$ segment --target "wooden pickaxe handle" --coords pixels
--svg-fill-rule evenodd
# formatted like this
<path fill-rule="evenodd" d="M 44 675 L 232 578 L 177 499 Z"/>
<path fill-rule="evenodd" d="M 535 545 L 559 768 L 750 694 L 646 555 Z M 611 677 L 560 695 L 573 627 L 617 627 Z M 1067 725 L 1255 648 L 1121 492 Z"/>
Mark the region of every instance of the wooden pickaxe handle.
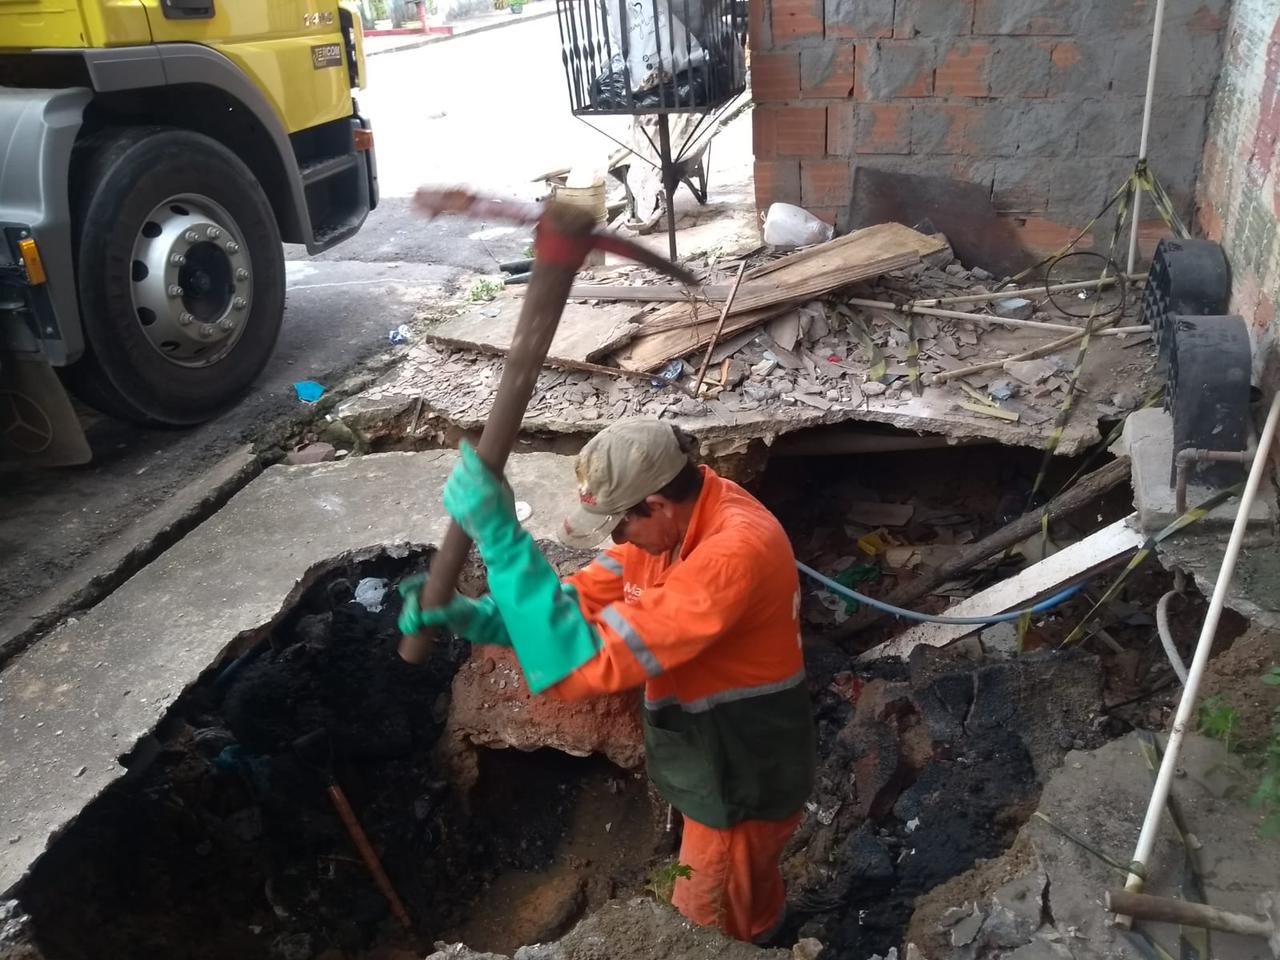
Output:
<path fill-rule="evenodd" d="M 1161 922 L 1166 922 L 1270 939 L 1277 934 L 1276 924 L 1267 921 L 1198 903 L 1118 890 L 1106 894 L 1108 909 L 1122 916 Z"/>
<path fill-rule="evenodd" d="M 504 204 L 460 192 L 419 190 L 414 202 L 425 213 L 468 213 L 526 223 L 536 218 L 534 247 L 536 264 L 527 290 L 493 405 L 477 445 L 477 454 L 489 469 L 500 476 L 518 435 L 524 415 L 567 302 L 576 273 L 593 249 L 601 249 L 633 259 L 691 285 L 699 283 L 694 275 L 641 246 L 616 235 L 597 233 L 594 215 L 582 208 L 551 201 L 540 208 L 525 204 Z M 452 520 L 432 563 L 419 600 L 422 610 L 445 606 L 452 597 L 472 542 L 464 531 Z M 435 636 L 424 630 L 403 637 L 399 649 L 400 657 L 411 663 L 425 663 L 434 648 Z"/>

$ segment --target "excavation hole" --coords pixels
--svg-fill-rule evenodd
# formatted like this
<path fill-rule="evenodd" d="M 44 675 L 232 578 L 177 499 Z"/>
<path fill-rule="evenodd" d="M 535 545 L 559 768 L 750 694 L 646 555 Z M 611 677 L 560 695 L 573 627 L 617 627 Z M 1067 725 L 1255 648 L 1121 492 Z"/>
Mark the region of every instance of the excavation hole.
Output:
<path fill-rule="evenodd" d="M 448 718 L 451 681 L 468 647 L 445 637 L 427 667 L 409 666 L 397 656 L 399 598 L 391 588 L 376 612 L 354 600 L 366 577 L 394 582 L 422 560 L 382 557 L 333 569 L 308 587 L 269 633 L 229 663 L 220 664 L 180 700 L 155 737 L 156 749 L 135 751 L 129 758 L 130 774 L 91 804 L 42 859 L 19 893 L 47 960 L 219 960 L 231 956 L 316 960 L 375 960 L 426 955 L 435 940 L 453 937 L 503 951 L 551 937 L 612 896 L 638 893 L 665 838 L 665 810 L 651 800 L 646 779 L 597 757 L 572 757 L 556 751 L 479 750 L 477 781 L 466 791 L 456 786 L 437 748 Z M 413 931 L 401 929 L 366 867 L 327 790 L 339 785 L 413 921 Z M 478 567 L 468 569 L 463 586 L 475 593 L 484 583 Z"/>
<path fill-rule="evenodd" d="M 364 578 L 393 582 L 423 565 L 424 557 L 382 557 L 338 565 L 312 581 L 269 631 L 240 645 L 237 659 L 217 665 L 175 705 L 150 749 L 131 756 L 128 776 L 93 803 L 52 846 L 18 893 L 48 960 L 221 960 L 229 956 L 291 960 L 405 960 L 426 955 L 437 939 L 510 956 L 520 945 L 553 939 L 608 899 L 641 893 L 652 870 L 674 860 L 677 836 L 643 774 L 549 749 L 477 749 L 465 789 L 445 758 L 452 684 L 470 649 L 446 637 L 427 667 L 410 667 L 397 656 L 399 597 L 389 588 L 377 612 L 354 601 Z M 1054 650 L 1093 602 L 1083 595 L 1033 626 L 1026 653 L 974 655 L 972 646 L 855 666 L 851 655 L 902 627 L 889 621 L 862 633 L 840 635 L 830 609 L 803 585 L 802 628 L 819 740 L 817 784 L 784 862 L 790 913 L 783 940 L 816 935 L 836 957 L 862 957 L 900 947 L 917 898 L 1009 847 L 1037 802 L 1042 784 L 1067 750 L 1094 747 L 1137 726 L 1163 727 L 1172 693 L 1146 615 L 1172 578 L 1150 563 L 1135 574 L 1101 624 L 1110 640 L 1090 637 L 1081 652 L 1066 657 Z M 775 458 L 750 483 L 782 519 L 801 559 L 827 570 L 872 531 L 896 549 L 921 547 L 917 564 L 875 557 L 881 573 L 858 587 L 882 596 L 940 554 L 987 536 L 1026 500 L 1040 463 L 1036 452 L 991 447 Z M 331 779 L 342 787 L 415 925 L 400 929 L 325 793 Z M 1050 527 L 1054 541 L 1076 540 L 1127 512 L 1126 491 L 1120 490 Z M 1013 553 L 919 602 L 934 612 L 1033 561 Z M 900 525 L 877 518 L 868 504 L 914 506 Z M 483 571 L 474 564 L 464 576 L 464 593 L 484 590 Z M 1053 491 L 1080 463 L 1055 463 L 1047 485 Z M 589 557 L 552 556 L 565 573 Z M 495 666 L 472 659 L 467 668 L 496 678 Z M 1192 595 L 1185 620 L 1198 622 L 1200 599 Z"/>

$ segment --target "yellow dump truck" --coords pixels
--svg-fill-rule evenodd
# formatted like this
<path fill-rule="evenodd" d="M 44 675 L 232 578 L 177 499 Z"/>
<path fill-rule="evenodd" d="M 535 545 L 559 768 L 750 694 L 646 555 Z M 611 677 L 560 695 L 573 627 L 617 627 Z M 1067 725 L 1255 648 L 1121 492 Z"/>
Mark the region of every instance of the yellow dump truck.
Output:
<path fill-rule="evenodd" d="M 372 130 L 353 97 L 366 82 L 360 16 L 334 0 L 0 0 L 0 440 L 21 452 L 65 439 L 71 407 L 58 382 L 102 412 L 139 422 L 180 426 L 205 421 L 243 395 L 270 357 L 281 325 L 286 290 L 282 242 L 301 244 L 315 254 L 357 233 L 378 198 Z"/>

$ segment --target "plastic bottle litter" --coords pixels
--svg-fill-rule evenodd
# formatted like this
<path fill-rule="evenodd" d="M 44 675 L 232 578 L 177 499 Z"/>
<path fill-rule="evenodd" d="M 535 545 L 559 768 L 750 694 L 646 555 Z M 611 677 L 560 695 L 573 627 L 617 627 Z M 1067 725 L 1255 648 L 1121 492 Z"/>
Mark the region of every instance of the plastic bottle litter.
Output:
<path fill-rule="evenodd" d="M 354 592 L 354 600 L 371 613 L 376 613 L 381 611 L 383 607 L 383 601 L 387 588 L 387 580 L 379 578 L 365 578 L 359 581 Z"/>
<path fill-rule="evenodd" d="M 791 249 L 826 242 L 832 239 L 834 231 L 832 226 L 800 207 L 784 203 L 773 203 L 766 214 L 764 229 L 764 243 L 776 248 Z"/>
<path fill-rule="evenodd" d="M 402 324 L 389 332 L 388 337 L 389 342 L 393 345 L 400 345 L 408 343 L 411 338 L 410 327 L 406 324 Z"/>

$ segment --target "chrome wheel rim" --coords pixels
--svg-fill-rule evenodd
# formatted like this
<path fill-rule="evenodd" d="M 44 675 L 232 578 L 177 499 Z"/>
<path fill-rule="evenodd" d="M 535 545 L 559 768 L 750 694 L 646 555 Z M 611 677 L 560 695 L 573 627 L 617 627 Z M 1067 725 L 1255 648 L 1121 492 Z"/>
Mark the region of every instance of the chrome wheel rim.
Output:
<path fill-rule="evenodd" d="M 226 357 L 244 333 L 252 302 L 252 266 L 244 237 L 232 217 L 217 203 L 202 195 L 184 194 L 168 198 L 153 209 L 139 229 L 133 245 L 131 267 L 131 295 L 134 314 L 146 339 L 159 354 L 175 365 L 191 368 L 209 366 Z"/>

